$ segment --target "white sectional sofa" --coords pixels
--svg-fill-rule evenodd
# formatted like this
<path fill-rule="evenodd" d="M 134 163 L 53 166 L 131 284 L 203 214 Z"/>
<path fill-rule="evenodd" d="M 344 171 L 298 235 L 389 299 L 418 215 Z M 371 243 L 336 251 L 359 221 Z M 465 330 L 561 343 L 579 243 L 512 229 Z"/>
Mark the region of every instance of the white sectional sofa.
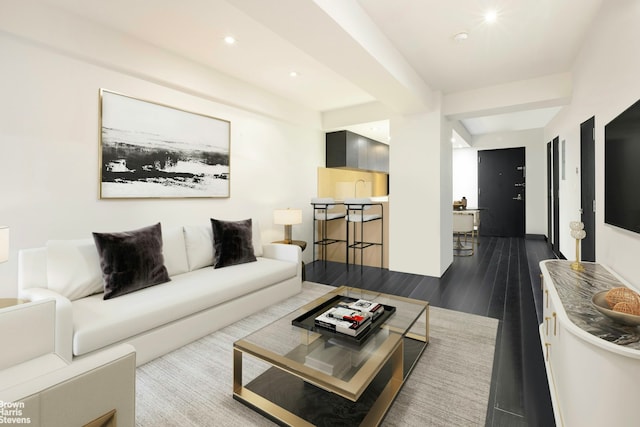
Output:
<path fill-rule="evenodd" d="M 296 245 L 273 244 L 262 245 L 256 221 L 253 222 L 253 245 L 256 261 L 218 268 L 214 268 L 213 234 L 209 225 L 162 228 L 162 252 L 170 281 L 105 300 L 102 291 L 102 272 L 99 258 L 93 239 L 46 242 L 46 247 L 22 250 L 19 254 L 19 296 L 31 301 L 52 298 L 56 300 L 56 352 L 67 360 L 80 358 L 102 349 L 124 343 L 131 344 L 136 350 L 136 364 L 140 365 L 301 291 L 301 249 Z"/>

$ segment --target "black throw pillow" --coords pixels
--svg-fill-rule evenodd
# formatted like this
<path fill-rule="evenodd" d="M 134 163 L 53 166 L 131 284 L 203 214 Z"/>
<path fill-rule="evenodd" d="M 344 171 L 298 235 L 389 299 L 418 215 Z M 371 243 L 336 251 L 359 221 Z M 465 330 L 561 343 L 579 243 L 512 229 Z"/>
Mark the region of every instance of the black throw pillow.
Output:
<path fill-rule="evenodd" d="M 239 221 L 226 221 L 218 220 L 211 218 L 213 235 L 215 259 L 214 257 L 214 268 L 220 268 L 233 265 L 257 261 L 254 252 L 252 240 L 252 220 L 248 219 Z"/>
<path fill-rule="evenodd" d="M 162 249 L 162 243 L 161 223 L 136 230 L 116 233 L 92 233 L 99 256 L 104 285 L 104 300 L 109 299 L 158 284 L 170 281 L 167 270 L 164 264 L 164 259 Z"/>

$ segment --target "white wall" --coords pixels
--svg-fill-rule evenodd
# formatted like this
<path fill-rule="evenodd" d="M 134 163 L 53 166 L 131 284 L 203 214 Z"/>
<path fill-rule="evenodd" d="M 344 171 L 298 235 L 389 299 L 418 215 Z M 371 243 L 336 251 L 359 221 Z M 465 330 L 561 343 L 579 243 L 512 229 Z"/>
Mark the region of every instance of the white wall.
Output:
<path fill-rule="evenodd" d="M 569 259 L 574 255 L 572 248 L 575 244 L 569 236 L 568 221 L 576 216 L 580 206 L 579 175 L 575 175 L 575 168 L 579 166 L 579 124 L 595 115 L 596 183 L 596 261 L 608 265 L 634 285 L 640 286 L 640 280 L 637 273 L 638 255 L 640 251 L 640 235 L 604 224 L 604 126 L 615 117 L 640 98 L 640 43 L 640 25 L 640 2 L 633 0 L 618 0 L 614 2 L 604 2 L 595 22 L 590 28 L 589 35 L 574 65 L 574 90 L 572 103 L 559 114 L 545 130 L 545 141 L 557 136 L 567 141 L 567 170 L 573 169 L 574 173 L 568 173 L 566 182 L 562 183 L 560 190 L 561 235 L 560 249 Z"/>
<path fill-rule="evenodd" d="M 31 20 L 26 12 L 13 17 L 10 23 L 0 17 L 0 51 L 3 57 L 0 72 L 0 181 L 0 223 L 11 227 L 10 261 L 0 265 L 0 297 L 16 295 L 18 249 L 44 245 L 48 239 L 87 238 L 92 231 L 112 231 L 136 228 L 160 221 L 165 226 L 205 223 L 212 217 L 235 219 L 256 217 L 261 225 L 263 242 L 282 238 L 282 227 L 273 225 L 272 212 L 274 208 L 295 207 L 304 209 L 303 224 L 293 228 L 294 238 L 311 241 L 311 212 L 308 201 L 316 192 L 316 169 L 324 164 L 324 134 L 318 130 L 319 114 L 307 112 L 297 105 L 296 125 L 274 117 L 285 116 L 289 103 L 246 86 L 236 99 L 220 100 L 220 94 L 212 90 L 220 76 L 215 73 L 208 74 L 199 66 L 137 42 L 122 35 L 115 37 L 104 29 L 90 27 L 67 16 L 64 30 L 49 33 L 50 44 L 38 38 L 49 11 L 38 10 L 38 20 Z M 98 153 L 99 87 L 231 121 L 231 197 L 226 199 L 100 200 L 98 196 Z M 88 46 L 64 46 L 59 43 L 66 37 L 81 39 L 85 36 L 98 39 L 101 46 L 109 48 L 109 63 L 94 61 L 99 52 L 77 53 Z M 260 114 L 251 104 L 258 105 L 273 105 L 273 115 Z M 195 79 L 210 80 L 198 90 L 184 89 Z M 125 66 L 127 57 L 136 59 L 135 73 Z M 311 258 L 311 250 L 303 254 L 308 262 Z M 239 100 L 247 103 L 247 109 L 239 106 Z M 20 28 L 20 34 L 12 34 L 13 28 Z M 51 14 L 52 20 L 59 20 L 60 15 Z M 173 72 L 157 78 L 168 69 Z"/>
<path fill-rule="evenodd" d="M 452 169 L 452 199 L 451 204 L 455 200 L 460 200 L 464 196 L 467 200 L 467 206 L 470 208 L 478 207 L 478 197 L 477 192 L 478 188 L 477 171 L 477 148 L 459 148 L 453 149 L 452 156 L 452 160 L 453 164 Z"/>
<path fill-rule="evenodd" d="M 451 128 L 442 117 L 438 108 L 435 112 L 392 118 L 391 126 L 392 147 L 390 151 L 389 228 L 389 270 L 440 277 L 452 262 L 451 215 Z"/>
<path fill-rule="evenodd" d="M 453 241 L 452 237 L 453 229 L 453 218 L 451 212 L 452 188 L 451 184 L 453 179 L 452 162 L 453 151 L 451 143 L 452 131 L 452 123 L 441 114 L 440 117 L 440 150 L 439 154 L 440 160 L 440 196 L 438 206 L 437 204 L 440 217 L 440 273 L 438 277 L 442 276 L 453 262 Z"/>
<path fill-rule="evenodd" d="M 477 189 L 477 151 L 481 150 L 525 147 L 526 175 L 526 204 L 525 211 L 526 223 L 525 230 L 526 234 L 546 235 L 546 147 L 542 128 L 529 130 L 496 133 L 474 136 L 472 142 L 472 148 L 454 149 L 453 176 L 453 199 L 460 199 L 463 195 L 468 199 L 468 206 L 474 207 L 478 206 Z"/>

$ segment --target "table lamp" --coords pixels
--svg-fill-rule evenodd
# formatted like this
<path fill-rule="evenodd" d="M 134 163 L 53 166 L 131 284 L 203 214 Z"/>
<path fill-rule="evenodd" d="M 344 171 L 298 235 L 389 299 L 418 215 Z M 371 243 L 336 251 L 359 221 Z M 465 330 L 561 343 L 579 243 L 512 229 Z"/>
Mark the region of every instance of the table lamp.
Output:
<path fill-rule="evenodd" d="M 0 226 L 0 263 L 6 262 L 9 257 L 9 227 L 5 226 Z"/>
<path fill-rule="evenodd" d="M 274 212 L 274 224 L 280 225 L 284 225 L 284 240 L 288 243 L 292 243 L 292 224 L 302 224 L 302 209 L 276 209 Z"/>
<path fill-rule="evenodd" d="M 571 263 L 571 269 L 578 271 L 584 271 L 584 266 L 580 262 L 580 252 L 579 254 L 580 246 L 580 241 L 586 237 L 586 232 L 584 229 L 584 223 L 577 221 L 570 221 L 571 236 L 576 240 L 576 258 L 575 262 Z"/>

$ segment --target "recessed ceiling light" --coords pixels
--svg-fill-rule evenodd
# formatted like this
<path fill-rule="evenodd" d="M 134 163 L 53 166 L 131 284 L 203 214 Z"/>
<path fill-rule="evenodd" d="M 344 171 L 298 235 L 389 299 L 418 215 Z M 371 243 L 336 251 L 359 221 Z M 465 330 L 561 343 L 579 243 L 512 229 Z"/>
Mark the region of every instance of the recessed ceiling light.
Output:
<path fill-rule="evenodd" d="M 493 10 L 492 10 L 485 12 L 484 18 L 485 22 L 490 24 L 496 22 L 497 18 L 497 11 Z"/>
<path fill-rule="evenodd" d="M 231 45 L 232 45 L 236 43 L 236 39 L 232 36 L 225 36 L 224 39 L 223 39 L 226 44 Z"/>
<path fill-rule="evenodd" d="M 464 32 L 460 32 L 454 35 L 453 38 L 455 41 L 460 42 L 464 41 L 468 39 L 469 35 L 466 31 L 462 31 Z"/>
<path fill-rule="evenodd" d="M 299 73 L 295 71 L 290 71 L 289 74 L 290 77 L 294 78 L 299 76 Z"/>

